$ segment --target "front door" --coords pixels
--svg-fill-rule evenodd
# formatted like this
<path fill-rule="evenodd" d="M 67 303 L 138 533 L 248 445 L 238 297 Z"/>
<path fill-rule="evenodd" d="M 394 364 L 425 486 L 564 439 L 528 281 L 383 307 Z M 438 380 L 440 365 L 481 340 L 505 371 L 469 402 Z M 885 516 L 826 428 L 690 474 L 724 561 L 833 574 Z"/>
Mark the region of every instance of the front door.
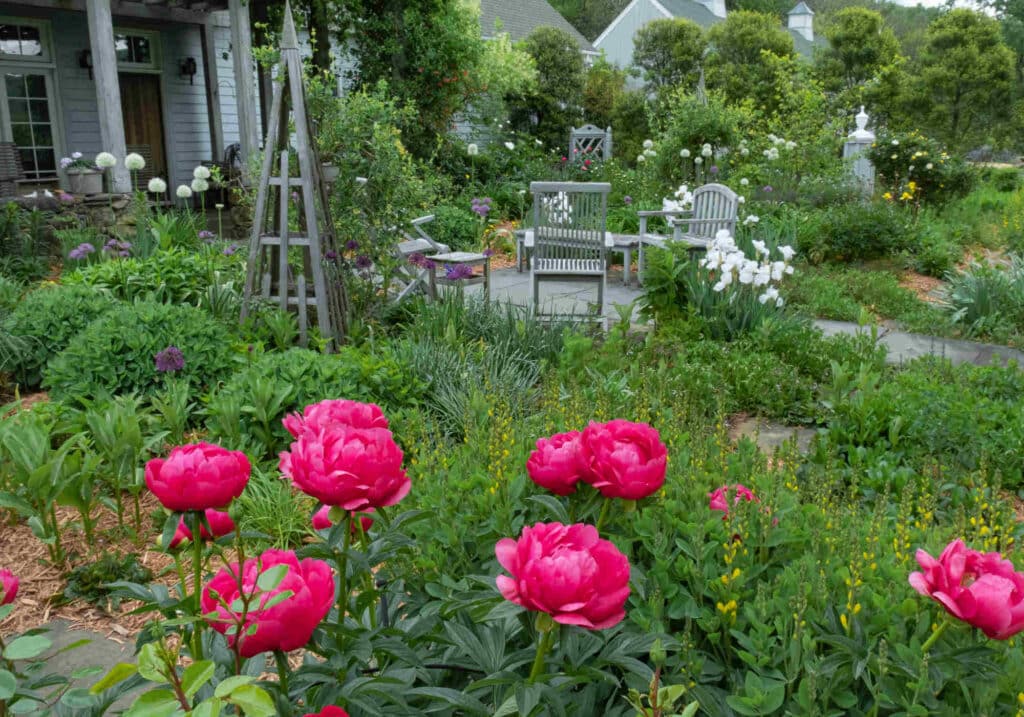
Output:
<path fill-rule="evenodd" d="M 119 77 L 123 118 L 127 151 L 141 154 L 146 159 L 146 168 L 137 176 L 141 186 L 154 176 L 168 178 L 164 139 L 160 85 L 160 78 L 159 74 L 121 73 Z"/>

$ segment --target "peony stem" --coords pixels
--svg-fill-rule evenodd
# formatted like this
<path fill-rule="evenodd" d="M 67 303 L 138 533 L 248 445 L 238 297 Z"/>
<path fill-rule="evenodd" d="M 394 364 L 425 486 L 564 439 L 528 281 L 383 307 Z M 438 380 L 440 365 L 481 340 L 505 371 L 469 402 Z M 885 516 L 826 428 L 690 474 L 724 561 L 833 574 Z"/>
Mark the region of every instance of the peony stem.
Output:
<path fill-rule="evenodd" d="M 201 536 L 202 519 L 199 512 L 192 511 L 190 517 L 193 551 L 193 584 L 195 611 L 197 617 L 201 617 L 202 562 L 203 548 Z M 203 623 L 200 619 L 194 623 L 193 644 L 193 661 L 203 660 L 201 637 Z"/>
<path fill-rule="evenodd" d="M 951 622 L 947 616 L 932 633 L 922 646 L 922 655 L 927 654 L 930 649 L 937 641 L 948 627 Z"/>
<path fill-rule="evenodd" d="M 345 616 L 347 609 L 348 597 L 347 570 L 348 554 L 351 543 L 351 536 L 353 525 L 354 511 L 346 511 L 345 516 L 345 527 L 343 541 L 342 552 L 338 559 L 338 565 L 340 584 L 340 588 L 338 600 L 338 625 L 343 626 Z"/>
<path fill-rule="evenodd" d="M 288 664 L 286 653 L 280 650 L 275 650 L 274 654 L 278 672 L 280 689 L 286 701 L 290 704 L 288 676 L 290 668 Z"/>
<path fill-rule="evenodd" d="M 552 629 L 542 632 L 539 640 L 535 657 L 528 680 L 529 683 L 533 683 L 543 672 L 545 657 L 552 645 L 554 637 L 554 629 Z"/>
<path fill-rule="evenodd" d="M 596 529 L 600 532 L 609 514 L 612 501 L 610 498 L 605 498 L 604 503 L 596 524 Z"/>

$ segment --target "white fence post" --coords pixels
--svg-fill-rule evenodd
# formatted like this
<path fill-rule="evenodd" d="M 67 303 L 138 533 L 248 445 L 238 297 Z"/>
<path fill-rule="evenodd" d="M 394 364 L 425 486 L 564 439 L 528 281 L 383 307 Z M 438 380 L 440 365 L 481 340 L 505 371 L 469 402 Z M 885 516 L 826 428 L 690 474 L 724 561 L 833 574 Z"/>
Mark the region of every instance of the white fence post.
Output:
<path fill-rule="evenodd" d="M 852 171 L 865 196 L 871 196 L 874 190 L 875 170 L 873 165 L 867 155 L 876 139 L 876 134 L 867 128 L 869 117 L 862 106 L 855 119 L 857 127 L 853 132 L 849 134 L 843 149 L 843 160 L 852 160 Z"/>

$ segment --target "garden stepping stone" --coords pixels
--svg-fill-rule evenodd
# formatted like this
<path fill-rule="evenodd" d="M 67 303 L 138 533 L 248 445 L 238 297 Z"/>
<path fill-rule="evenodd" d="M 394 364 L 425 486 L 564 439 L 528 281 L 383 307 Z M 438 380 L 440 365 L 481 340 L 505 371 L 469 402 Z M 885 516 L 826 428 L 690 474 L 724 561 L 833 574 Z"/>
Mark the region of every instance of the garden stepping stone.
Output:
<path fill-rule="evenodd" d="M 791 426 L 766 420 L 762 418 L 750 417 L 740 420 L 730 431 L 730 436 L 735 442 L 741 438 L 746 437 L 753 441 L 764 454 L 771 456 L 778 447 L 795 438 L 798 451 L 802 454 L 807 454 L 812 439 L 816 433 L 815 429 L 805 427 Z"/>

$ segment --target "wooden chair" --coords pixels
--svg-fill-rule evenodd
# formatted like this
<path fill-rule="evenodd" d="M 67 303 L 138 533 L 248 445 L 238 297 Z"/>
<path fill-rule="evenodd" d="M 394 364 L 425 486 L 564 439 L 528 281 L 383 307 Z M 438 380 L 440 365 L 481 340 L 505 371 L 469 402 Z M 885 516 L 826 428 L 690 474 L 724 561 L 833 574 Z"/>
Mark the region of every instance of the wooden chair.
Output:
<path fill-rule="evenodd" d="M 738 211 L 738 195 L 725 185 L 710 183 L 697 188 L 693 193 L 692 211 L 681 213 L 671 211 L 639 211 L 638 279 L 642 284 L 645 267 L 645 246 L 664 248 L 671 242 L 683 243 L 693 252 L 704 252 L 718 232 L 724 229 L 735 235 Z M 673 230 L 672 237 L 648 232 L 648 220 L 653 217 L 662 217 L 668 221 Z"/>
<path fill-rule="evenodd" d="M 547 182 L 532 182 L 529 189 L 533 197 L 533 236 L 527 236 L 526 247 L 532 249 L 530 268 L 534 311 L 537 316 L 555 317 L 556 313 L 544 314 L 540 311 L 540 283 L 547 281 L 593 283 L 597 285 L 597 319 L 603 321 L 606 283 L 606 253 L 613 244 L 611 235 L 606 231 L 607 206 L 611 185 L 607 183 Z"/>
<path fill-rule="evenodd" d="M 395 253 L 398 262 L 393 279 L 401 287 L 392 302 L 397 303 L 420 290 L 429 296 L 431 291 L 429 268 L 412 263 L 411 259 L 418 255 L 428 259 L 439 254 L 447 254 L 450 250 L 449 246 L 438 242 L 429 235 L 424 227 L 435 219 L 433 214 L 413 219 L 410 223 L 416 236 L 403 232 L 404 240 L 398 243 Z"/>

